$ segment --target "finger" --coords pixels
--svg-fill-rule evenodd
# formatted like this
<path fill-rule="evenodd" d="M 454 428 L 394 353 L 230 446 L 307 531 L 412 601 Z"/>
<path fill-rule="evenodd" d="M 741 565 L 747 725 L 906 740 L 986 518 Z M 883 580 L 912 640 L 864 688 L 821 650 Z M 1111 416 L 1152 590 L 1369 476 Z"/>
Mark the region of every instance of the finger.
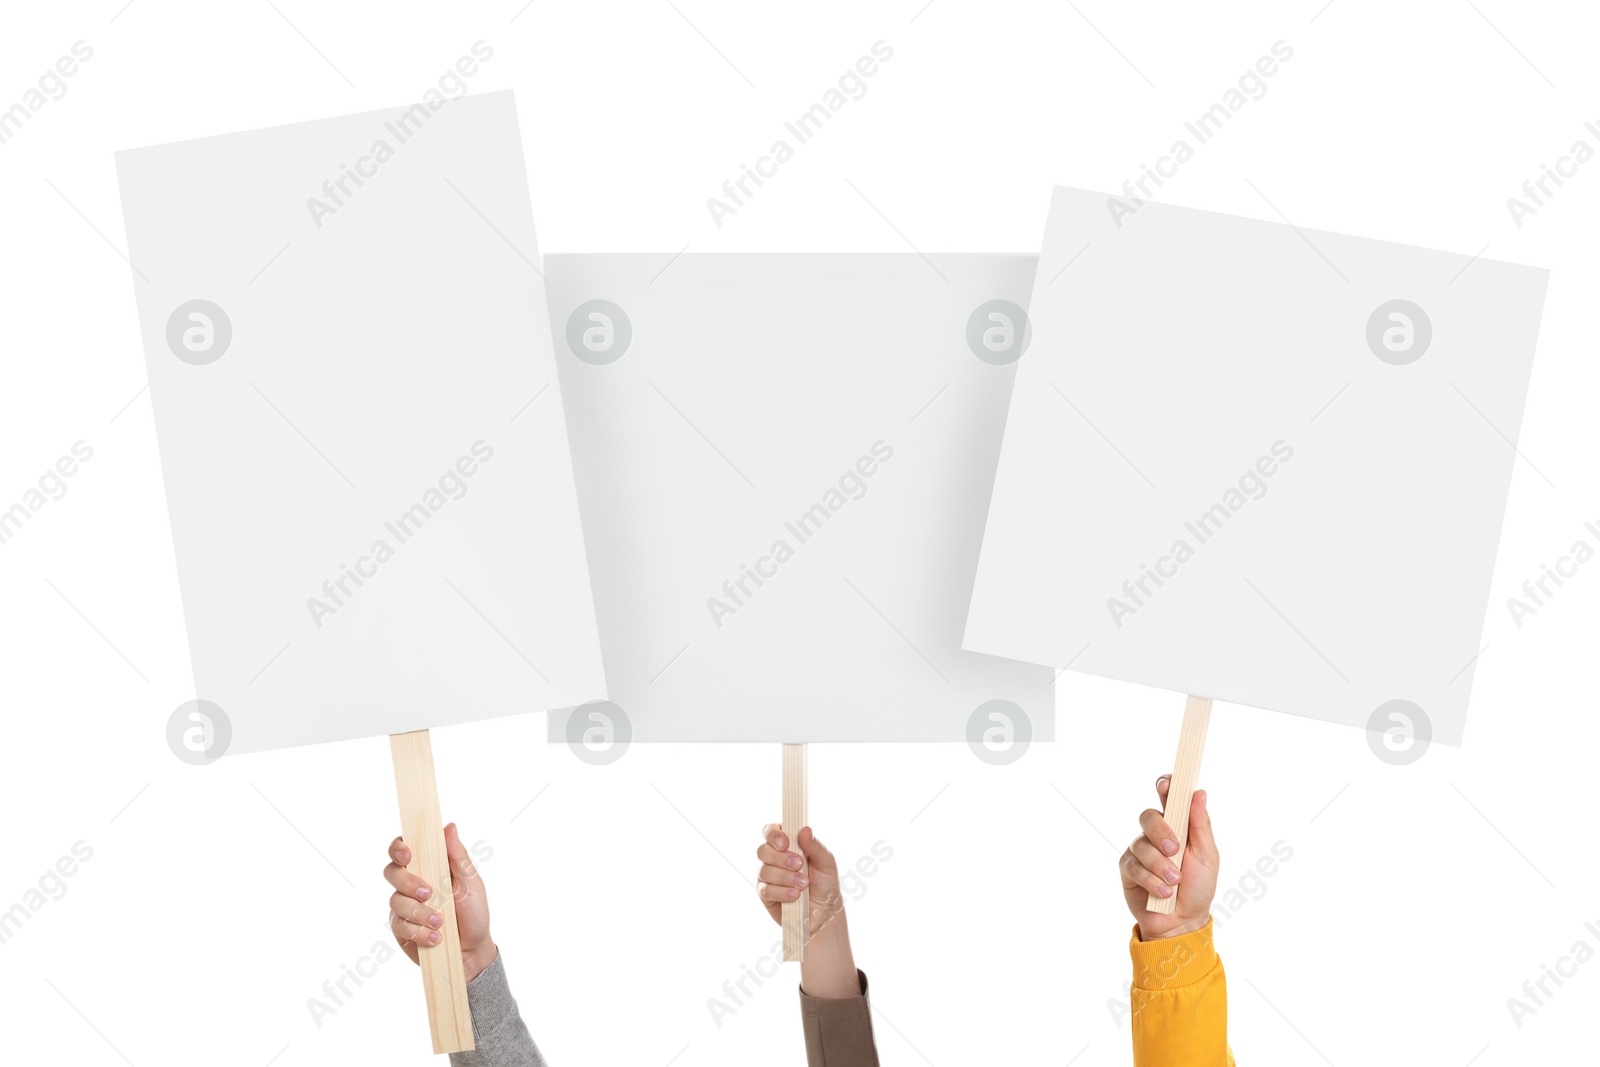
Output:
<path fill-rule="evenodd" d="M 800 890 L 793 887 L 788 887 L 761 882 L 758 885 L 758 894 L 763 901 L 773 903 L 793 902 L 799 898 Z"/>
<path fill-rule="evenodd" d="M 416 925 L 433 929 L 441 929 L 443 924 L 442 914 L 423 903 L 399 893 L 391 895 L 389 904 L 391 915 L 400 917 Z"/>
<path fill-rule="evenodd" d="M 407 938 L 400 928 L 396 924 L 396 917 L 391 913 L 388 919 L 392 934 L 397 943 L 412 962 L 418 962 L 418 948 L 416 944 Z"/>
<path fill-rule="evenodd" d="M 424 947 L 436 946 L 442 939 L 441 932 L 409 921 L 396 915 L 391 915 L 391 925 L 400 940 Z"/>
<path fill-rule="evenodd" d="M 1140 825 L 1145 835 L 1165 856 L 1175 856 L 1180 851 L 1176 836 L 1160 813 L 1152 809 L 1147 809 L 1141 814 Z"/>
<path fill-rule="evenodd" d="M 837 862 L 830 850 L 820 841 L 811 827 L 807 826 L 802 828 L 798 836 L 798 842 L 808 861 L 819 870 L 832 873 L 837 871 Z"/>
<path fill-rule="evenodd" d="M 789 840 L 779 824 L 767 824 L 763 829 L 763 836 L 767 844 L 778 851 L 786 851 L 789 847 Z"/>
<path fill-rule="evenodd" d="M 398 836 L 391 843 L 388 853 L 391 861 L 402 867 L 409 865 L 411 858 L 410 850 L 404 843 L 402 837 Z"/>
<path fill-rule="evenodd" d="M 757 882 L 757 895 L 762 905 L 775 922 L 782 923 L 782 901 L 768 900 L 766 896 L 766 884 Z"/>
<path fill-rule="evenodd" d="M 1188 846 L 1204 859 L 1214 865 L 1218 855 L 1209 815 L 1206 792 L 1198 789 L 1193 796 L 1190 812 Z"/>
<path fill-rule="evenodd" d="M 1129 850 L 1137 862 L 1152 874 L 1169 884 L 1176 885 L 1181 879 L 1181 873 L 1169 858 L 1163 855 L 1148 839 L 1140 838 L 1134 841 Z"/>
<path fill-rule="evenodd" d="M 1174 891 L 1172 887 L 1136 860 L 1131 852 L 1124 852 L 1120 865 L 1125 884 L 1138 886 L 1159 897 L 1170 897 Z"/>
<path fill-rule="evenodd" d="M 410 896 L 418 900 L 428 900 L 432 894 L 431 888 L 418 876 L 399 864 L 391 863 L 384 870 L 384 877 L 400 894 Z"/>
<path fill-rule="evenodd" d="M 800 870 L 803 866 L 802 857 L 793 853 L 783 852 L 763 843 L 756 851 L 757 858 L 767 865 L 790 870 Z"/>
<path fill-rule="evenodd" d="M 447 855 L 454 884 L 459 895 L 464 889 L 475 891 L 481 890 L 482 884 L 476 866 L 472 861 L 467 849 L 461 840 L 456 825 L 452 822 L 445 827 L 445 838 Z"/>
<path fill-rule="evenodd" d="M 808 879 L 803 873 L 769 865 L 763 865 L 760 870 L 758 878 L 762 882 L 782 887 L 789 887 L 804 888 L 808 883 Z"/>

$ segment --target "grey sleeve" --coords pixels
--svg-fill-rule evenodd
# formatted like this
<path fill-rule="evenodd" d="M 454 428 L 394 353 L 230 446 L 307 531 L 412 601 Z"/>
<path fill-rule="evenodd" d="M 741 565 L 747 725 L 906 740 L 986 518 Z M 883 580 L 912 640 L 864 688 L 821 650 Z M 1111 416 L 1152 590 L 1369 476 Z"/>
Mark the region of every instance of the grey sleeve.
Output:
<path fill-rule="evenodd" d="M 476 1047 L 474 1051 L 450 1054 L 451 1067 L 547 1067 L 520 1015 L 516 1002 L 511 993 L 500 953 L 467 987 Z"/>

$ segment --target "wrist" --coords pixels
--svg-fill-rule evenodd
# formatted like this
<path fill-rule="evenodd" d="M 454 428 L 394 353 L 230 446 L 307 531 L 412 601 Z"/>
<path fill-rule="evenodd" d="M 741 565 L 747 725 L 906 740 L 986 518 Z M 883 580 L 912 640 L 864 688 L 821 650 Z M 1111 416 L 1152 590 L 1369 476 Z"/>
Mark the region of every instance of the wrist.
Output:
<path fill-rule="evenodd" d="M 1184 921 L 1170 928 L 1164 929 L 1159 932 L 1154 932 L 1143 923 L 1139 923 L 1140 939 L 1145 942 L 1174 938 L 1193 933 L 1205 928 L 1212 918 L 1208 912 L 1194 919 Z"/>
<path fill-rule="evenodd" d="M 464 976 L 467 983 L 471 982 L 498 957 L 498 947 L 491 941 L 483 945 L 470 950 L 463 949 Z"/>
<path fill-rule="evenodd" d="M 831 949 L 841 945 L 847 946 L 849 939 L 845 912 L 842 905 L 836 908 L 823 910 L 813 909 L 810 932 L 810 945 Z"/>
<path fill-rule="evenodd" d="M 801 965 L 801 988 L 806 995 L 815 999 L 830 1000 L 851 999 L 862 995 L 860 979 L 848 942 L 837 944 L 820 943 L 814 939 L 808 946 L 806 959 Z"/>

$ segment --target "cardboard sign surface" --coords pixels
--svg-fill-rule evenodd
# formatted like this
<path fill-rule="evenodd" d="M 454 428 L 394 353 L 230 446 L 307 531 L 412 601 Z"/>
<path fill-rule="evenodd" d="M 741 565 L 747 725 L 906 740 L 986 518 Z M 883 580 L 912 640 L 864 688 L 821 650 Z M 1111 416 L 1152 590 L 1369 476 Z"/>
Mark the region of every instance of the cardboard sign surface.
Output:
<path fill-rule="evenodd" d="M 121 152 L 117 159 L 197 694 L 225 712 L 235 752 L 407 731 L 573 704 L 601 695 L 603 682 L 515 108 L 510 92 Z"/>
<path fill-rule="evenodd" d="M 1082 191 L 1056 190 L 1031 306 L 1034 342 L 1019 369 L 966 632 L 964 647 L 1229 701 L 1364 726 L 1379 707 L 1399 699 L 1420 708 L 1437 740 L 1459 744 L 1481 635 L 1547 278 L 1541 269 Z"/>
<path fill-rule="evenodd" d="M 610 695 L 634 741 L 963 741 L 973 722 L 1041 740 L 1053 737 L 1052 670 L 961 651 L 959 644 L 988 496 L 1036 261 L 1031 256 L 729 255 L 552 255 L 547 261 L 551 313 Z M 618 725 L 580 710 L 551 718 L 552 741 Z"/>

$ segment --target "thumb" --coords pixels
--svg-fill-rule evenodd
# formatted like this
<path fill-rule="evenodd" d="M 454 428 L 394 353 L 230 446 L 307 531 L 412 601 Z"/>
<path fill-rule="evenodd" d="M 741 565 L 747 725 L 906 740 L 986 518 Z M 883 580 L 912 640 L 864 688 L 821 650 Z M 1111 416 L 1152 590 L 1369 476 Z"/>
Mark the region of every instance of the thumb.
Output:
<path fill-rule="evenodd" d="M 445 839 L 449 864 L 453 883 L 458 887 L 464 886 L 479 887 L 481 883 L 476 868 L 460 838 L 456 825 L 452 822 L 445 827 Z"/>
<path fill-rule="evenodd" d="M 810 866 L 815 870 L 831 874 L 837 874 L 837 862 L 830 850 L 818 839 L 813 829 L 808 826 L 803 828 L 798 836 L 797 841 Z"/>
<path fill-rule="evenodd" d="M 1203 790 L 1198 790 L 1193 794 L 1189 817 L 1188 848 L 1198 852 L 1201 857 L 1214 864 L 1218 856 L 1209 814 L 1207 793 Z"/>

